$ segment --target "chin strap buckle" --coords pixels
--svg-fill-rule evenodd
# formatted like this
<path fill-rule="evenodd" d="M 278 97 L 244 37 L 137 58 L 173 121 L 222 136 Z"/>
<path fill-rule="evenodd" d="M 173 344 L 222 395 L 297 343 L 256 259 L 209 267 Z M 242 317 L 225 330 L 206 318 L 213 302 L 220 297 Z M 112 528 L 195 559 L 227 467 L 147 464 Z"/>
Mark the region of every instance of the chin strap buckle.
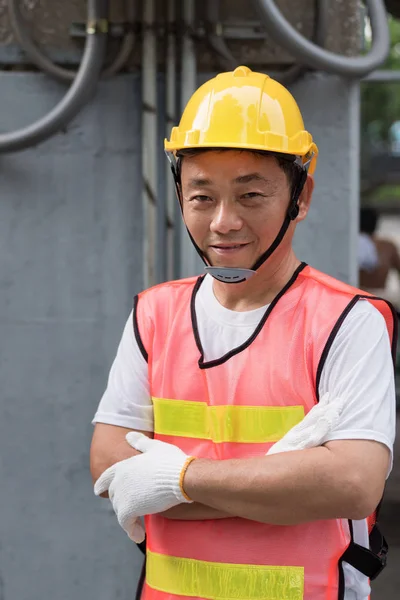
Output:
<path fill-rule="evenodd" d="M 206 266 L 205 269 L 206 272 L 219 281 L 226 283 L 241 283 L 247 280 L 254 275 L 256 271 L 251 269 L 222 267 Z"/>

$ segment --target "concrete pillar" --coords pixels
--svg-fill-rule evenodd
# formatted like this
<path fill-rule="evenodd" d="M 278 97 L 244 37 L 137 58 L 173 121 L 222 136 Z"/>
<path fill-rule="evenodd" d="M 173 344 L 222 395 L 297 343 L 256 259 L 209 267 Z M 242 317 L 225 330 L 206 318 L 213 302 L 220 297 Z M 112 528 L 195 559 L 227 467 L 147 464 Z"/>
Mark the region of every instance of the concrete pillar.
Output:
<path fill-rule="evenodd" d="M 1 196 L 0 209 L 0 330 L 2 335 L 0 369 L 1 397 L 0 439 L 0 599 L 5 600 L 72 600 L 133 600 L 142 555 L 119 527 L 109 502 L 94 498 L 89 470 L 88 453 L 92 429 L 91 420 L 106 383 L 108 372 L 125 321 L 131 308 L 133 295 L 142 288 L 142 223 L 140 148 L 140 95 L 137 76 L 125 75 L 100 85 L 95 100 L 67 130 L 35 149 L 0 157 Z M 12 130 L 43 115 L 65 90 L 41 75 L 2 73 L 0 77 L 1 96 L 0 131 Z"/>
<path fill-rule="evenodd" d="M 298 256 L 313 266 L 337 278 L 353 285 L 357 285 L 357 247 L 359 188 L 359 84 L 334 76 L 318 73 L 308 75 L 293 86 L 291 90 L 299 104 L 304 118 L 306 129 L 311 132 L 319 148 L 319 156 L 315 178 L 315 188 L 312 205 L 307 219 L 298 225 L 295 237 L 295 248 Z"/>

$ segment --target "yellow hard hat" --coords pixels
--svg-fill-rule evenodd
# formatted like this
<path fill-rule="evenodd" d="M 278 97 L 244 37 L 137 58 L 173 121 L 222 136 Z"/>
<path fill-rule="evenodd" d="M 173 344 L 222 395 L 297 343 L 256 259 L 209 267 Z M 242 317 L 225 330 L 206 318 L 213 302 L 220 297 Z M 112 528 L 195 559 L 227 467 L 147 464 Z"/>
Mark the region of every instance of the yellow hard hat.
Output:
<path fill-rule="evenodd" d="M 184 111 L 178 127 L 172 128 L 170 140 L 165 139 L 165 151 L 174 153 L 185 148 L 224 148 L 257 150 L 300 157 L 303 165 L 308 167 L 308 172 L 313 173 L 316 165 L 318 150 L 310 133 L 305 130 L 303 120 L 298 105 L 288 90 L 267 75 L 251 71 L 247 66 L 239 66 L 232 72 L 221 73 L 201 86 L 190 99 Z"/>

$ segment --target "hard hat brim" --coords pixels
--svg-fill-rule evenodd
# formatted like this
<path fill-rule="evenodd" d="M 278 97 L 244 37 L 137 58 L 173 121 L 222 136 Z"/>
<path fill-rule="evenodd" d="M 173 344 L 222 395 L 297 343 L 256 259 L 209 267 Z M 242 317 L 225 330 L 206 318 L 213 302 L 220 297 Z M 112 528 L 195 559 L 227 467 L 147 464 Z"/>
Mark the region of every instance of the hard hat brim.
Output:
<path fill-rule="evenodd" d="M 268 153 L 274 155 L 285 155 L 298 157 L 302 160 L 303 166 L 310 162 L 308 169 L 308 174 L 313 174 L 315 170 L 318 156 L 318 149 L 315 143 L 311 143 L 308 148 L 299 148 L 297 152 L 293 151 L 294 149 L 286 152 L 280 148 L 266 147 L 263 145 L 222 143 L 218 143 L 218 145 L 209 143 L 203 143 L 183 145 L 169 140 L 165 138 L 164 143 L 165 152 L 175 155 L 180 150 L 191 149 L 195 150 L 208 149 L 228 149 L 235 150 L 256 151 Z"/>

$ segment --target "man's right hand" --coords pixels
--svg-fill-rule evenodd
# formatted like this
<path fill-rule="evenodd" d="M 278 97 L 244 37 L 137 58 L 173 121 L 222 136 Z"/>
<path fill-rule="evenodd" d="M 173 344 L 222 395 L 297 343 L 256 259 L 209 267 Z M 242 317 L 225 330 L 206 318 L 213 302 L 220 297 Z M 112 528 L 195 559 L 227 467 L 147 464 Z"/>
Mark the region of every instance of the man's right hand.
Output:
<path fill-rule="evenodd" d="M 97 480 L 106 469 L 118 462 L 139 454 L 139 452 L 130 446 L 126 440 L 126 434 L 134 430 L 112 425 L 97 423 L 94 430 L 90 452 L 90 467 L 93 483 Z M 131 524 L 127 532 L 128 537 L 138 544 L 145 539 L 145 531 L 141 519 L 134 519 Z M 149 437 L 153 437 L 152 433 L 148 432 L 140 432 Z M 108 493 L 106 492 L 100 496 L 104 498 L 108 498 Z"/>

